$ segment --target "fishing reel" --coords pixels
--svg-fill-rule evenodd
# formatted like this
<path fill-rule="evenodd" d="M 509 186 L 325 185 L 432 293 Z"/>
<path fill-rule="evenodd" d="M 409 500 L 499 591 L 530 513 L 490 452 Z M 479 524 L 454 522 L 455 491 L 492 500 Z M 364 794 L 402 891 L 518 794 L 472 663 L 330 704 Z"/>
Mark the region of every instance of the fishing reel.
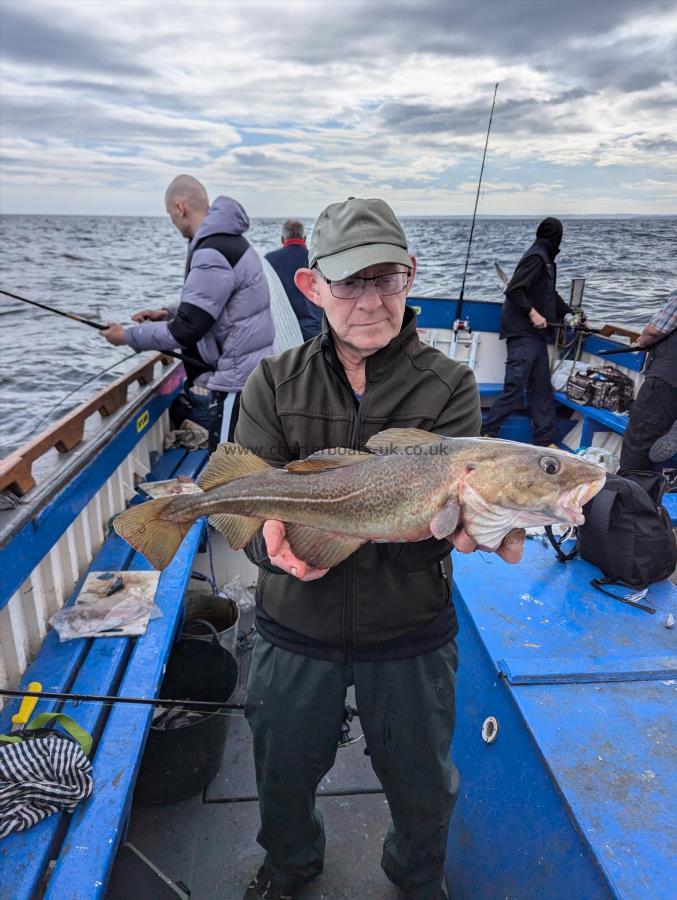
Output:
<path fill-rule="evenodd" d="M 343 720 L 341 725 L 341 729 L 338 741 L 338 748 L 341 749 L 359 741 L 364 736 L 361 734 L 356 738 L 351 737 L 350 730 L 350 724 L 354 717 L 358 715 L 358 710 L 345 701 Z"/>
<path fill-rule="evenodd" d="M 571 329 L 587 330 L 586 325 L 587 317 L 583 309 L 579 309 L 572 313 L 569 313 L 564 316 L 564 324 Z"/>

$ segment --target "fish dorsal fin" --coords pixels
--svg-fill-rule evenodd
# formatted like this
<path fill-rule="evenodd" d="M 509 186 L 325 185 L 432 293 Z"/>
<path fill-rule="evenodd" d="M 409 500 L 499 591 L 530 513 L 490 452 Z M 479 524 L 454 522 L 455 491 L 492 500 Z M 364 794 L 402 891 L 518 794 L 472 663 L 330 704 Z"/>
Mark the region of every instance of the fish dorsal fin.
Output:
<path fill-rule="evenodd" d="M 350 465 L 370 459 L 372 454 L 366 452 L 340 448 L 318 451 L 305 459 L 292 461 L 286 467 L 287 471 L 293 474 L 310 474 Z"/>
<path fill-rule="evenodd" d="M 373 453 L 397 453 L 409 447 L 437 442 L 443 439 L 439 436 L 417 428 L 390 428 L 376 434 L 367 441 L 366 446 Z"/>
<path fill-rule="evenodd" d="M 269 466 L 251 451 L 235 443 L 222 442 L 212 454 L 204 470 L 198 479 L 198 485 L 204 491 L 218 487 L 236 479 L 267 470 Z"/>

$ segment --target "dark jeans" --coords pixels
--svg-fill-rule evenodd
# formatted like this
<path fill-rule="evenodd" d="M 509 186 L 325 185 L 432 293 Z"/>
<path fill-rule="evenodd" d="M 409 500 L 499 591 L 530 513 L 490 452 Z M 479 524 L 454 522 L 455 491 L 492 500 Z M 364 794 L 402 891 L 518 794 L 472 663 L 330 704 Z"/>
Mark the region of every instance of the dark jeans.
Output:
<path fill-rule="evenodd" d="M 315 805 L 317 786 L 334 764 L 348 686 L 355 684 L 356 703 L 372 765 L 383 786 L 393 820 L 385 839 L 381 864 L 389 878 L 410 896 L 423 900 L 435 896 L 441 884 L 450 816 L 458 793 L 459 776 L 449 754 L 455 719 L 456 642 L 414 658 L 380 662 L 336 662 L 307 657 L 275 646 L 260 636 L 256 638 L 248 684 L 246 714 L 253 736 L 261 821 L 258 841 L 267 852 L 265 862 L 277 883 L 294 889 L 322 872 L 325 843 L 323 820 Z"/>
<path fill-rule="evenodd" d="M 649 458 L 649 451 L 654 442 L 668 431 L 677 417 L 677 390 L 663 380 L 649 375 L 645 379 L 631 408 L 629 415 L 629 422 L 623 439 L 620 460 L 620 470 L 638 470 L 651 471 L 654 467 Z"/>
<path fill-rule="evenodd" d="M 496 436 L 503 420 L 524 406 L 524 397 L 525 391 L 533 429 L 534 441 L 537 445 L 546 446 L 555 441 L 555 403 L 552 390 L 548 355 L 546 342 L 538 337 L 512 337 L 507 339 L 507 351 L 506 370 L 503 391 L 494 402 L 490 409 L 482 430 L 485 435 Z"/>
<path fill-rule="evenodd" d="M 213 452 L 222 439 L 232 441 L 239 412 L 240 392 L 235 393 L 231 411 L 227 434 L 221 438 L 223 422 L 224 408 L 230 395 L 225 392 L 212 391 L 207 394 L 197 393 L 189 387 L 184 387 L 183 391 L 177 396 L 170 409 L 170 417 L 174 428 L 179 428 L 184 419 L 189 419 L 205 428 L 209 433 L 209 451 Z"/>

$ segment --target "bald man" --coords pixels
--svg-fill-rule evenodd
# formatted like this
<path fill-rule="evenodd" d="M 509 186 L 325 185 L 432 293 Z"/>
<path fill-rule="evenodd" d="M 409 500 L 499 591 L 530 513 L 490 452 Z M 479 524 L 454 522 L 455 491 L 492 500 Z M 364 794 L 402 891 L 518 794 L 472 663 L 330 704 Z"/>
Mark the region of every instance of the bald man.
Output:
<path fill-rule="evenodd" d="M 274 327 L 271 314 L 268 284 L 259 258 L 244 236 L 250 224 L 244 208 L 232 198 L 220 195 L 210 206 L 206 189 L 196 178 L 183 174 L 171 181 L 165 196 L 166 211 L 177 230 L 189 241 L 184 285 L 179 304 L 159 309 L 144 309 L 131 316 L 136 325 L 126 328 L 113 322 L 101 334 L 113 345 L 127 344 L 137 351 L 179 349 L 202 364 L 186 363 L 186 385 L 171 411 L 175 425 L 188 418 L 207 428 L 210 434 L 210 449 L 214 449 L 220 440 L 231 440 L 237 419 L 240 393 L 250 373 L 262 359 L 273 352 Z"/>

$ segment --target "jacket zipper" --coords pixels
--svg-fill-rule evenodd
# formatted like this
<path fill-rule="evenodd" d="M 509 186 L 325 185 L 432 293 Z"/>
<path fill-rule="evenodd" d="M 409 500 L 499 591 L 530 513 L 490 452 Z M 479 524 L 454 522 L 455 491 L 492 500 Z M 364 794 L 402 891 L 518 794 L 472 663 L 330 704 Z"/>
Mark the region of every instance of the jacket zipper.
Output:
<path fill-rule="evenodd" d="M 343 614 L 342 619 L 343 641 L 343 655 L 345 661 L 349 661 L 351 648 L 356 645 L 357 640 L 355 616 L 356 612 L 354 600 L 356 568 L 354 554 L 348 558 L 344 574 L 343 591 Z M 360 434 L 363 406 L 369 383 L 365 383 L 365 390 L 362 396 L 362 400 L 358 402 L 342 367 L 333 366 L 353 405 L 353 409 L 358 408 L 353 420 L 350 439 L 350 449 L 360 449 Z M 349 633 L 351 638 L 349 642 Z"/>
<path fill-rule="evenodd" d="M 351 554 L 347 573 L 348 579 L 348 588 L 345 599 L 346 619 L 350 626 L 351 642 L 354 648 L 357 643 L 357 633 L 356 614 L 355 593 L 356 569 L 355 554 Z M 365 389 L 361 401 L 358 402 L 357 411 L 353 424 L 353 428 L 351 436 L 351 449 L 360 450 L 362 415 L 368 385 L 365 382 Z"/>

